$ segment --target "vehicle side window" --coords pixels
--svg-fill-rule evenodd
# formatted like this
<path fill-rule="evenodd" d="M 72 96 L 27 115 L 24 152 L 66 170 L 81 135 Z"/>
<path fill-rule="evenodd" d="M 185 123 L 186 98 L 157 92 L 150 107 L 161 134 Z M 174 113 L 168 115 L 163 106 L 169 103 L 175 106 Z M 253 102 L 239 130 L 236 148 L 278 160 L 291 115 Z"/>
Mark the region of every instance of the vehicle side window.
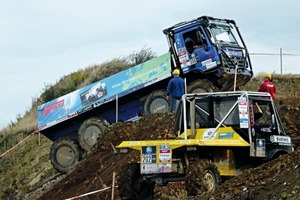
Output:
<path fill-rule="evenodd" d="M 258 102 L 254 102 L 254 114 L 255 126 L 264 127 L 271 127 L 272 125 L 272 116 L 270 104 L 269 102 L 264 102 L 256 101 Z M 259 109 L 261 110 L 259 113 Z"/>
<path fill-rule="evenodd" d="M 192 53 L 194 49 L 203 47 L 204 44 L 206 44 L 206 41 L 204 36 L 201 30 L 199 28 L 191 31 L 187 32 L 183 34 L 183 38 L 188 52 L 191 53 Z"/>

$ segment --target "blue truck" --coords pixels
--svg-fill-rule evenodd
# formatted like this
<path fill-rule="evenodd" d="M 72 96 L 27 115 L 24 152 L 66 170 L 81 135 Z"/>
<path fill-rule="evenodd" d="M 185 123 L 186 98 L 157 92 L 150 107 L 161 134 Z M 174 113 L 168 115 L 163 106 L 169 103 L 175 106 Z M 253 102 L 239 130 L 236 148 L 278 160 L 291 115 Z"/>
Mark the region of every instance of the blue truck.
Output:
<path fill-rule="evenodd" d="M 118 121 L 136 121 L 139 117 L 153 113 L 170 112 L 170 105 L 166 98 L 165 90 L 169 81 L 172 77 L 171 72 L 175 69 L 179 69 L 182 78 L 186 79 L 187 93 L 197 93 L 235 90 L 244 85 L 252 78 L 253 72 L 248 51 L 234 20 L 220 19 L 206 16 L 202 16 L 193 20 L 182 22 L 163 30 L 169 44 L 169 52 L 140 64 L 93 83 L 49 102 L 43 104 L 38 107 L 38 130 L 53 142 L 50 151 L 50 160 L 55 169 L 61 172 L 67 172 L 75 166 L 99 141 L 105 134 L 107 126 Z"/>

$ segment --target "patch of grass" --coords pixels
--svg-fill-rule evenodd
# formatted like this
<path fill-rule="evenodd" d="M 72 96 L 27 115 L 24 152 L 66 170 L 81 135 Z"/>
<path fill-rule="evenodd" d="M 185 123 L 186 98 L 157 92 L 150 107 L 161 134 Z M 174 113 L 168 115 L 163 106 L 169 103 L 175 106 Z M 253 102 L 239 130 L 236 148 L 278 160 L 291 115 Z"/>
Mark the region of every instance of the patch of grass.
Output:
<path fill-rule="evenodd" d="M 26 193 L 35 186 L 30 184 L 33 179 L 38 177 L 37 181 L 35 185 L 39 184 L 47 178 L 49 174 L 53 174 L 54 170 L 51 164 L 50 165 L 48 154 L 51 146 L 51 142 L 45 138 L 41 139 L 42 142 L 39 146 L 38 141 L 38 135 L 34 135 L 24 143 L 3 158 L 1 159 L 0 172 L 0 188 L 3 188 L 2 193 L 0 190 L 0 199 L 11 199 L 11 190 L 18 191 L 18 193 L 13 193 L 15 197 Z M 39 174 L 43 174 L 42 176 Z"/>

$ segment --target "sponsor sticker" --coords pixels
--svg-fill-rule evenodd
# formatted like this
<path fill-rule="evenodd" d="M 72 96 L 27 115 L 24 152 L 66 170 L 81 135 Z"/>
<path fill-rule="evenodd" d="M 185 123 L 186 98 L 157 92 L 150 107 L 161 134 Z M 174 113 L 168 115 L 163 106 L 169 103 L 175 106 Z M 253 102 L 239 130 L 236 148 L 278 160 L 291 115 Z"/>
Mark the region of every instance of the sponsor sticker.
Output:
<path fill-rule="evenodd" d="M 247 128 L 249 127 L 248 125 L 249 123 L 248 112 L 246 98 L 244 97 L 240 97 L 238 100 L 238 107 L 240 123 L 240 128 Z"/>
<path fill-rule="evenodd" d="M 160 164 L 158 165 L 159 171 L 159 173 L 168 173 L 172 172 L 172 165 L 170 164 Z"/>
<path fill-rule="evenodd" d="M 227 132 L 223 133 L 220 133 L 218 137 L 218 139 L 231 138 L 233 138 L 234 133 L 232 132 Z"/>
<path fill-rule="evenodd" d="M 141 164 L 141 174 L 157 173 L 158 171 L 158 165 L 154 163 L 155 164 Z"/>
<path fill-rule="evenodd" d="M 208 130 L 207 128 L 203 134 L 203 139 L 214 139 L 216 135 L 215 133 L 213 136 L 213 134 L 215 130 L 214 128 L 209 128 Z"/>
<path fill-rule="evenodd" d="M 270 137 L 270 141 L 273 143 L 290 144 L 291 142 L 291 138 L 287 136 L 283 136 L 273 135 L 271 136 Z"/>
<path fill-rule="evenodd" d="M 159 148 L 159 162 L 162 163 L 171 163 L 171 155 L 172 157 L 170 145 L 160 145 Z"/>

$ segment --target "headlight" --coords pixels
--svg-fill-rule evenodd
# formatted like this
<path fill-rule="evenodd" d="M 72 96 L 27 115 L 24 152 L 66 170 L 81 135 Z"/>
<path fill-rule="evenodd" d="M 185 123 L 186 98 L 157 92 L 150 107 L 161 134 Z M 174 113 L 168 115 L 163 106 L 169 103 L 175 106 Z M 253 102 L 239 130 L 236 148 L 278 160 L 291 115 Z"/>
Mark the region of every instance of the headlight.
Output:
<path fill-rule="evenodd" d="M 118 151 L 121 153 L 128 153 L 129 149 L 127 148 L 123 148 Z"/>

